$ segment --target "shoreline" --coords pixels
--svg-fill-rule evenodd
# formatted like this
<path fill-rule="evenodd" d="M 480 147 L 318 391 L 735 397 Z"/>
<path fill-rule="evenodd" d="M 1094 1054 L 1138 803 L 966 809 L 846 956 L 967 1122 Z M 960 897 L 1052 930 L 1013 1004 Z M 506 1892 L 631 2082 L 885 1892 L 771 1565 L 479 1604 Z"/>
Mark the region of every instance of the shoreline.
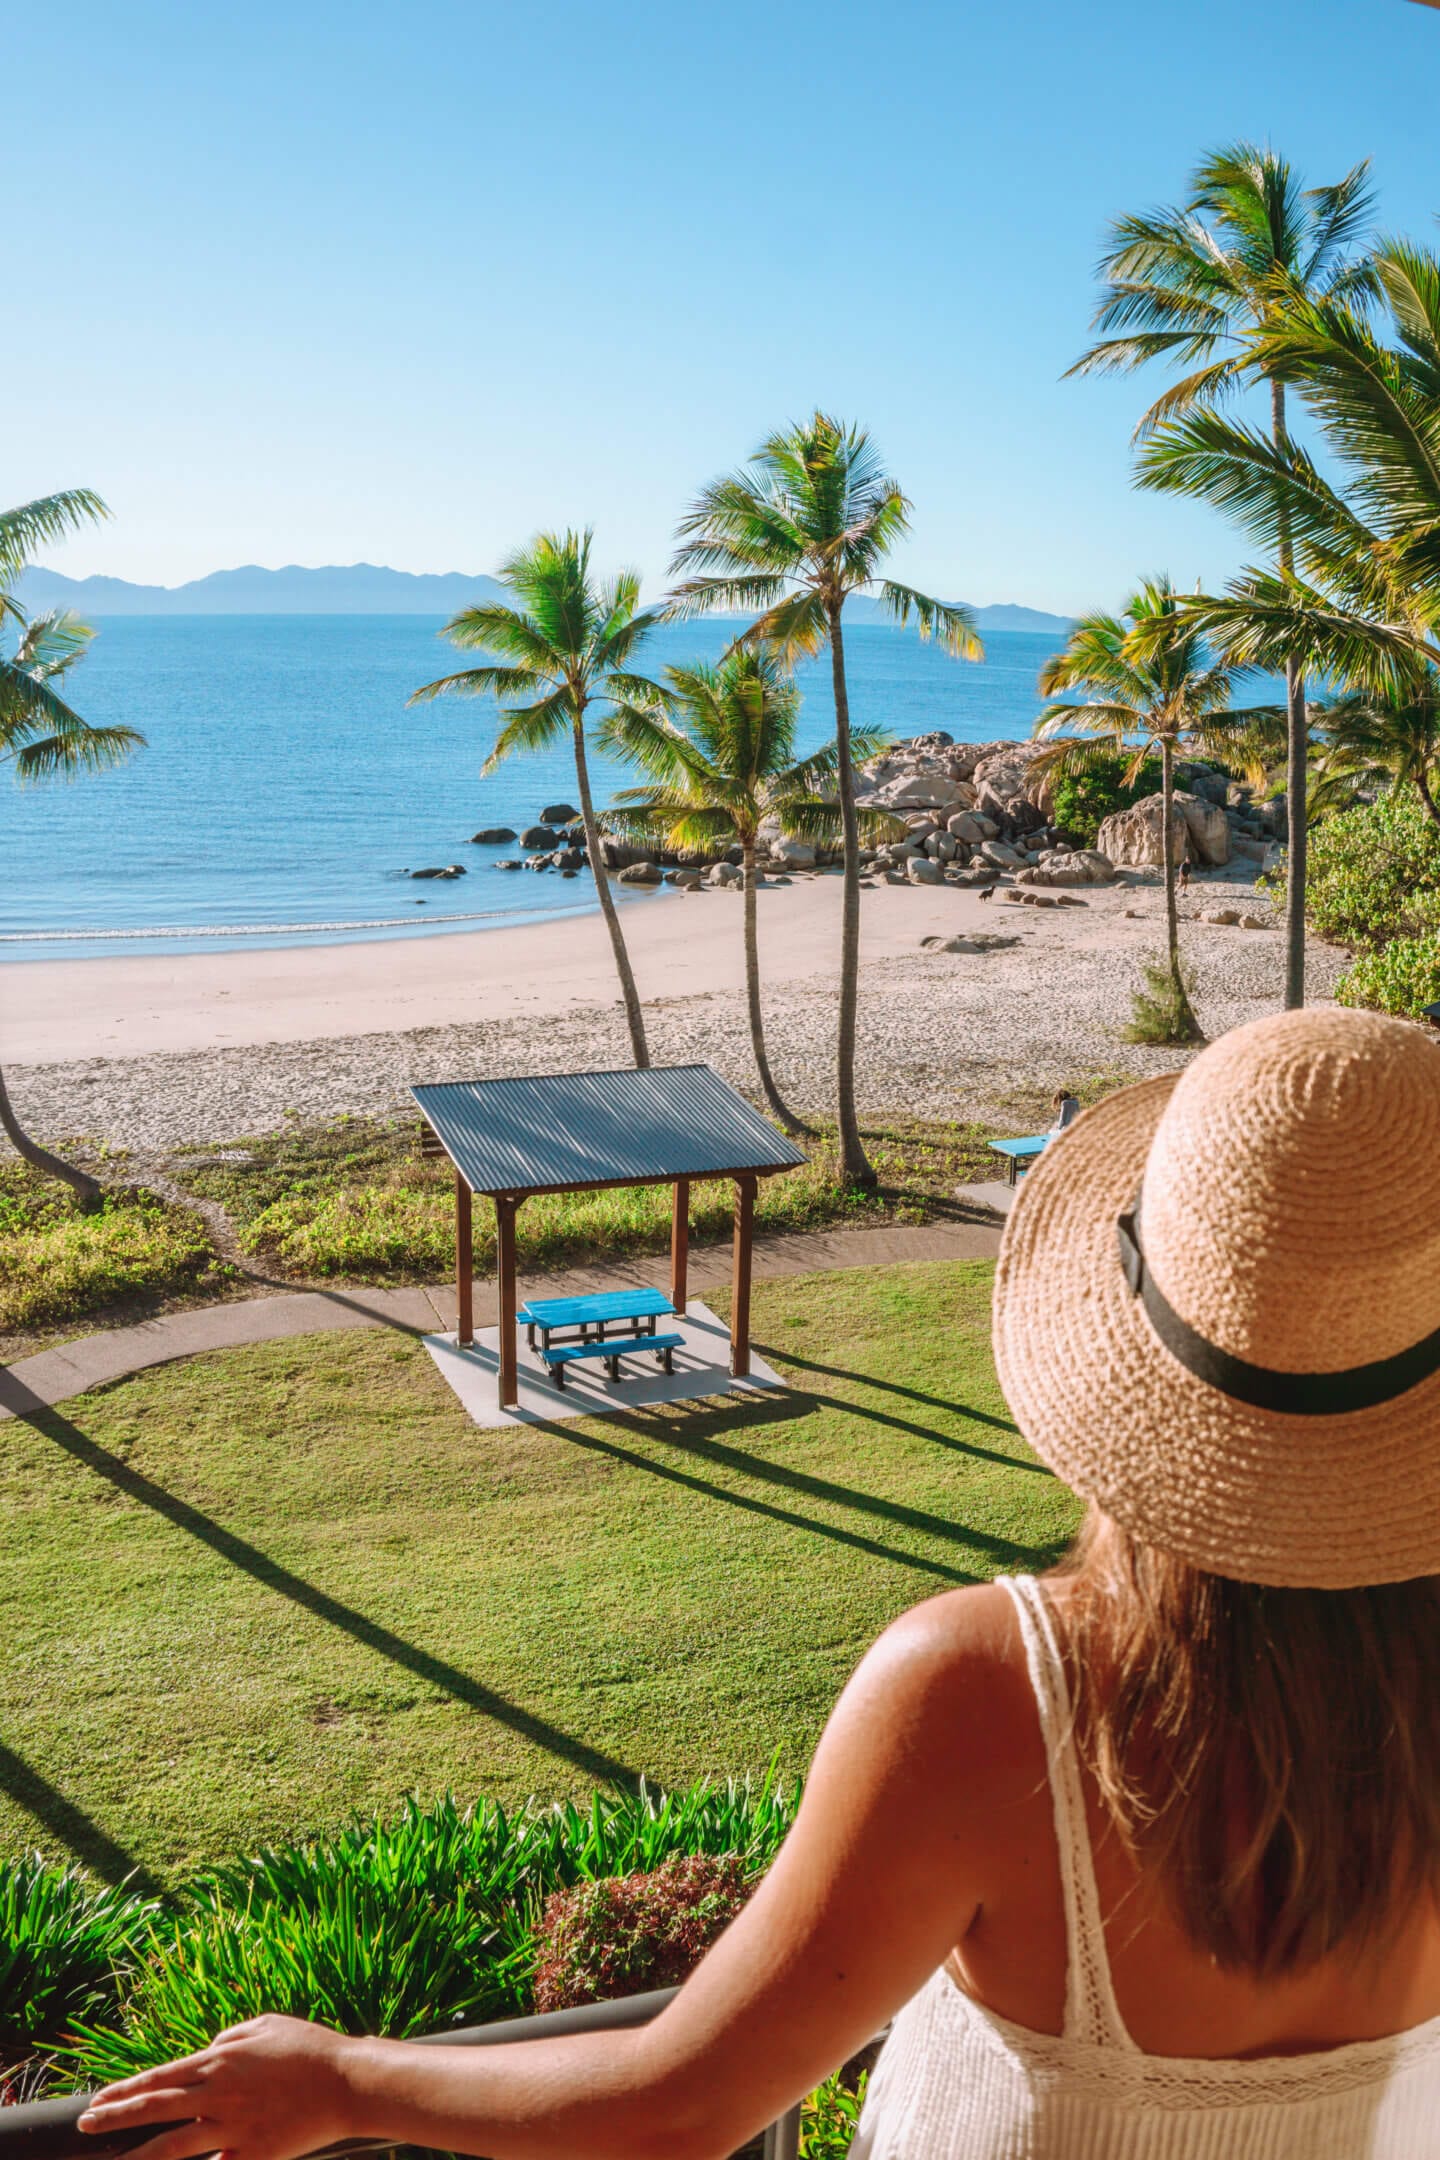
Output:
<path fill-rule="evenodd" d="M 57 962 L 0 972 L 0 1050 L 18 1115 L 38 1138 L 76 1137 L 139 1151 L 222 1141 L 342 1114 L 385 1115 L 405 1106 L 411 1081 L 623 1066 L 631 1057 L 607 935 L 600 915 L 429 939 L 400 958 L 390 943 L 160 959 Z M 1097 1076 L 1142 1077 L 1183 1067 L 1192 1052 L 1131 1045 L 1121 1039 L 1142 962 L 1159 951 L 1164 933 L 1159 873 L 1134 871 L 1067 908 L 1022 906 L 953 886 L 877 886 L 863 893 L 857 1095 L 864 1115 L 1010 1120 L 1035 1113 L 1035 1096 Z M 707 1062 L 752 1097 L 756 1083 L 743 984 L 742 899 L 734 890 L 663 891 L 626 910 L 625 927 L 656 1063 Z M 841 879 L 828 874 L 760 891 L 760 960 L 768 1045 L 778 1084 L 798 1109 L 827 1115 L 832 1098 Z M 1284 939 L 1277 919 L 1252 930 L 1203 922 L 1202 910 L 1254 907 L 1253 878 L 1236 865 L 1193 878 L 1181 931 L 1202 1024 L 1210 1036 L 1281 1007 Z M 1311 999 L 1328 999 L 1349 955 L 1312 941 L 1307 972 Z"/>

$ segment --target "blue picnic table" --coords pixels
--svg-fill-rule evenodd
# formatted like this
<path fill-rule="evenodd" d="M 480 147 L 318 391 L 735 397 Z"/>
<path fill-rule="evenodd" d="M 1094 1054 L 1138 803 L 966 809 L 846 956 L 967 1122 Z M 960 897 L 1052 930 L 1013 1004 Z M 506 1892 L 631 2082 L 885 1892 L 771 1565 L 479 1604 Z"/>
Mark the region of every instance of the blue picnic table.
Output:
<path fill-rule="evenodd" d="M 990 1141 L 989 1148 L 1007 1158 L 1007 1183 L 1013 1187 L 1029 1163 L 1043 1151 L 1052 1135 L 1048 1132 L 1042 1134 Z"/>
<path fill-rule="evenodd" d="M 526 1326 L 529 1346 L 536 1348 L 557 1386 L 563 1388 L 567 1365 L 592 1358 L 603 1359 L 611 1382 L 619 1380 L 621 1355 L 649 1349 L 658 1356 L 667 1374 L 673 1370 L 673 1350 L 683 1345 L 683 1335 L 656 1330 L 659 1317 L 676 1315 L 672 1299 L 656 1289 L 637 1288 L 570 1298 L 533 1299 L 522 1305 L 517 1316 Z"/>

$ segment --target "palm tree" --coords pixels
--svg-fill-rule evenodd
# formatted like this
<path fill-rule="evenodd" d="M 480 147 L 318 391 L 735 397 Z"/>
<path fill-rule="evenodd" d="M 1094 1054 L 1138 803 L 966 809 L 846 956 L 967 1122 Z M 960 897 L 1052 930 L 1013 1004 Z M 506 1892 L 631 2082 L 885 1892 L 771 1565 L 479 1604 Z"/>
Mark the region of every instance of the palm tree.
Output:
<path fill-rule="evenodd" d="M 934 636 L 953 656 L 978 659 L 982 651 L 969 610 L 933 598 L 880 574 L 886 558 L 908 531 L 910 505 L 897 482 L 885 472 L 869 434 L 817 411 L 811 419 L 766 438 L 749 466 L 708 486 L 681 521 L 672 572 L 686 575 L 671 597 L 672 614 L 759 611 L 736 645 L 767 643 L 784 663 L 830 649 L 835 715 L 835 772 L 843 847 L 842 935 L 837 1037 L 837 1101 L 842 1177 L 849 1183 L 873 1188 L 876 1178 L 865 1152 L 856 1113 L 854 1076 L 859 964 L 859 837 L 842 619 L 848 598 L 874 589 L 886 614 L 902 626 L 914 617 L 922 637 Z"/>
<path fill-rule="evenodd" d="M 498 574 L 519 605 L 487 602 L 460 611 L 443 632 L 457 648 L 494 655 L 493 661 L 432 681 L 412 694 L 411 704 L 454 692 L 523 702 L 501 704 L 501 728 L 483 771 L 489 774 L 515 752 L 548 749 L 570 737 L 589 860 L 618 972 L 635 1065 L 645 1069 L 650 1061 L 640 1001 L 607 872 L 602 836 L 594 809 L 587 755 L 587 724 L 592 709 L 620 701 L 641 705 L 664 700 L 658 685 L 629 671 L 629 663 L 662 611 L 638 611 L 639 576 L 626 570 L 601 583 L 591 573 L 592 531 L 543 534 L 511 557 Z"/>
<path fill-rule="evenodd" d="M 670 847 L 711 849 L 737 844 L 742 850 L 746 992 L 753 1051 L 764 1098 L 785 1129 L 799 1138 L 812 1132 L 785 1102 L 773 1077 L 765 1044 L 759 978 L 756 861 L 761 824 L 772 815 L 789 836 L 832 840 L 840 826 L 835 792 L 839 748 L 833 741 L 804 759 L 794 757 L 800 693 L 784 664 L 765 646 L 729 652 L 717 666 L 704 663 L 666 669 L 669 710 L 620 703 L 601 727 L 601 743 L 650 774 L 651 786 L 622 791 L 608 820 L 613 827 L 660 834 Z M 852 735 L 852 753 L 863 762 L 882 753 L 889 739 L 876 730 Z M 899 822 L 871 812 L 868 819 L 892 827 Z"/>
<path fill-rule="evenodd" d="M 1180 962 L 1174 839 L 1174 761 L 1177 748 L 1186 741 L 1214 739 L 1216 716 L 1229 713 L 1234 670 L 1207 654 L 1194 623 L 1187 618 L 1167 576 L 1143 580 L 1118 616 L 1097 611 L 1078 620 L 1064 649 L 1043 666 L 1038 687 L 1047 698 L 1067 690 L 1084 690 L 1085 703 L 1052 702 L 1035 722 L 1034 735 L 1055 745 L 1041 762 L 1052 771 L 1080 771 L 1096 752 L 1083 737 L 1104 737 L 1108 756 L 1118 750 L 1130 753 L 1129 785 L 1157 749 L 1161 760 L 1162 846 L 1171 1000 L 1178 1042 L 1202 1039 L 1189 999 Z"/>
<path fill-rule="evenodd" d="M 1433 667 L 1424 667 L 1409 681 L 1383 692 L 1355 689 L 1331 701 L 1320 716 L 1325 742 L 1311 796 L 1312 808 L 1352 798 L 1358 790 L 1396 785 L 1413 787 L 1428 820 L 1440 830 L 1440 806 L 1436 802 L 1434 772 L 1440 753 L 1440 678 Z"/>
<path fill-rule="evenodd" d="M 101 499 L 89 490 L 69 490 L 0 513 L 0 627 L 11 626 L 18 633 L 13 651 L 0 654 L 0 763 L 9 763 L 18 782 L 71 777 L 112 767 L 144 744 L 144 737 L 129 727 L 91 727 L 73 710 L 57 686 L 87 649 L 93 630 L 58 610 L 29 619 L 13 590 L 31 554 L 85 523 L 109 515 Z M 31 1140 L 18 1122 L 0 1069 L 0 1126 L 17 1152 L 31 1166 L 70 1185 L 85 1209 L 97 1205 L 101 1189 L 97 1180 Z"/>
<path fill-rule="evenodd" d="M 1363 303 L 1374 289 L 1370 265 L 1350 252 L 1365 231 L 1373 204 L 1368 161 L 1355 166 L 1335 185 L 1304 189 L 1289 162 L 1269 150 L 1244 142 L 1207 156 L 1196 170 L 1185 204 L 1118 220 L 1098 269 L 1105 282 L 1093 326 L 1107 334 L 1085 352 L 1068 373 L 1131 371 L 1157 358 L 1179 364 L 1186 372 L 1142 415 L 1137 435 L 1222 403 L 1259 379 L 1270 387 L 1270 441 L 1280 456 L 1289 446 L 1284 379 L 1267 358 L 1269 336 L 1295 303 Z M 1287 690 L 1287 788 L 1290 862 L 1285 1001 L 1288 1008 L 1304 1004 L 1305 817 L 1308 744 L 1303 673 L 1296 654 L 1283 656 Z M 1286 578 L 1293 567 L 1292 536 L 1283 519 L 1274 537 L 1279 571 Z"/>
<path fill-rule="evenodd" d="M 1240 520 L 1267 555 L 1283 533 L 1290 549 L 1290 569 L 1246 568 L 1224 591 L 1190 602 L 1199 628 L 1238 666 L 1273 668 L 1289 657 L 1340 685 L 1359 701 L 1341 705 L 1338 724 L 1356 738 L 1383 733 L 1385 767 L 1429 787 L 1431 711 L 1440 659 L 1440 258 L 1407 243 L 1392 240 L 1375 251 L 1370 268 L 1390 314 L 1389 343 L 1368 315 L 1342 301 L 1296 301 L 1267 329 L 1257 360 L 1303 400 L 1332 458 L 1326 471 L 1295 441 L 1276 442 L 1219 412 L 1196 412 L 1158 428 L 1143 452 L 1141 478 L 1150 488 L 1202 498 Z M 1295 860 L 1292 817 L 1289 902 L 1303 901 L 1303 858 Z M 1343 747 L 1331 744 L 1322 760 L 1327 771 Z"/>

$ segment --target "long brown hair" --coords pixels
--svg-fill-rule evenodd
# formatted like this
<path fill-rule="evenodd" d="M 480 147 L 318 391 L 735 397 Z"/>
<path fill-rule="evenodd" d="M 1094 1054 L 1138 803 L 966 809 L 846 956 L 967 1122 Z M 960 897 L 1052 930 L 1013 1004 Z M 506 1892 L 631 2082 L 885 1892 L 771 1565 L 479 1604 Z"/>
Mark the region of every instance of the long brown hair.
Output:
<path fill-rule="evenodd" d="M 1093 1509 L 1064 1568 L 1076 1578 L 1069 1646 L 1077 1692 L 1077 1733 L 1106 1809 L 1144 1868 L 1159 1878 L 1189 1938 L 1224 1966 L 1268 1977 L 1296 1971 L 1341 1948 L 1377 1948 L 1419 1899 L 1440 1893 L 1440 1577 L 1341 1592 L 1269 1588 L 1213 1576 L 1141 1543 Z"/>

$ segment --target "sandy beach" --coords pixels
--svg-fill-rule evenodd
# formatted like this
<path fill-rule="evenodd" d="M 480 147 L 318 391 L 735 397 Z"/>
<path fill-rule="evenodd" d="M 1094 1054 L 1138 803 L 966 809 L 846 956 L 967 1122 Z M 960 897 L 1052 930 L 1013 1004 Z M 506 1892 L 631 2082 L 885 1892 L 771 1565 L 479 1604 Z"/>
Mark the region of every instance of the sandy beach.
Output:
<path fill-rule="evenodd" d="M 341 947 L 12 965 L 0 976 L 0 1046 L 17 1109 L 37 1133 L 160 1148 L 272 1129 L 287 1117 L 387 1111 L 402 1104 L 410 1080 L 627 1063 L 628 1048 L 605 931 L 599 917 Z M 875 887 L 863 893 L 859 1097 L 867 1112 L 996 1117 L 1016 1094 L 1104 1072 L 1143 1075 L 1183 1062 L 1183 1054 L 1128 1046 L 1119 1039 L 1141 964 L 1164 936 L 1158 873 L 1134 871 L 1111 887 L 1085 891 L 1083 906 L 1038 910 L 956 888 Z M 739 895 L 664 891 L 626 909 L 624 919 L 656 1061 L 706 1060 L 742 1087 L 755 1084 L 744 1007 Z M 761 951 L 771 1055 L 781 1082 L 801 1107 L 825 1108 L 831 1093 L 840 878 L 827 875 L 761 890 Z M 1280 928 L 1248 930 L 1200 921 L 1216 905 L 1258 907 L 1249 881 L 1233 868 L 1198 876 L 1185 903 L 1184 939 L 1203 1025 L 1211 1035 L 1275 1008 L 1281 996 Z M 1310 958 L 1311 996 L 1328 997 L 1347 956 L 1317 944 Z M 924 939 L 960 937 L 979 950 L 927 950 Z"/>

